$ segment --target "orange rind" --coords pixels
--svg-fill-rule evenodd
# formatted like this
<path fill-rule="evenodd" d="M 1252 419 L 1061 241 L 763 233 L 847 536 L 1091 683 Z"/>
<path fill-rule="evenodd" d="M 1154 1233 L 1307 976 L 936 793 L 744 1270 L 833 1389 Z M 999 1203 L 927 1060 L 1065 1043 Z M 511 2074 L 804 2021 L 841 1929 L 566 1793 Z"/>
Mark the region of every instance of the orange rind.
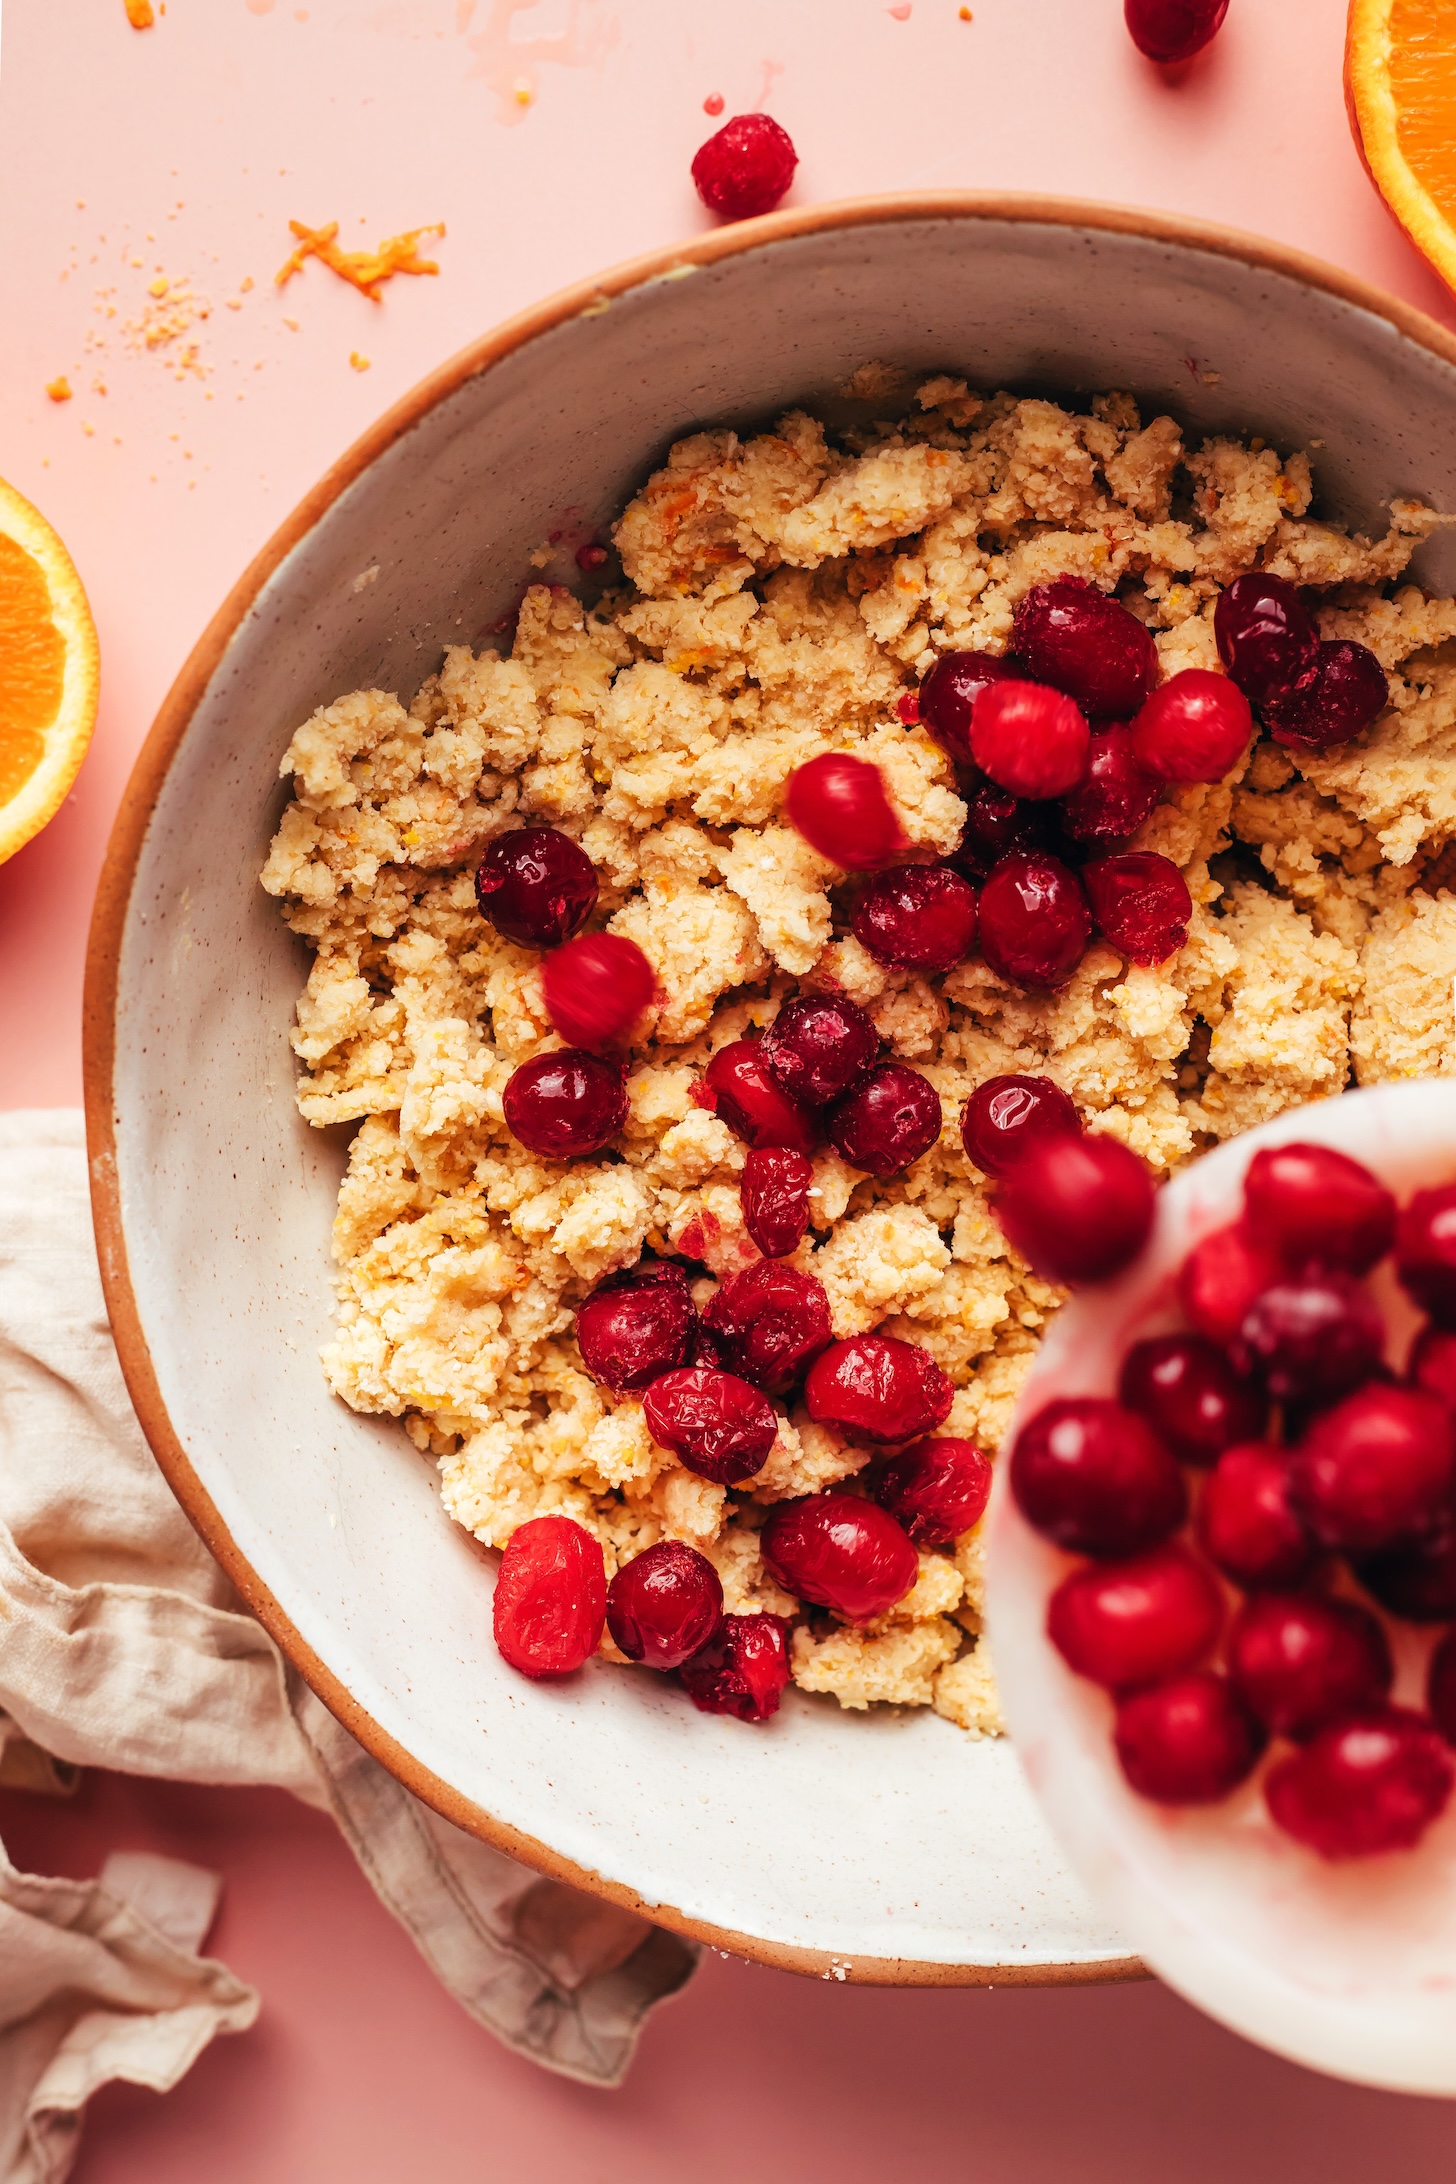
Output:
<path fill-rule="evenodd" d="M 12 856 L 51 819 L 69 790 L 88 747 L 97 714 L 100 652 L 87 598 L 70 556 L 54 530 L 30 503 L 0 479 L 0 863 Z"/>
<path fill-rule="evenodd" d="M 1346 41 L 1345 86 L 1352 129 L 1364 164 L 1395 220 L 1449 286 L 1456 287 L 1456 0 L 1351 0 Z"/>

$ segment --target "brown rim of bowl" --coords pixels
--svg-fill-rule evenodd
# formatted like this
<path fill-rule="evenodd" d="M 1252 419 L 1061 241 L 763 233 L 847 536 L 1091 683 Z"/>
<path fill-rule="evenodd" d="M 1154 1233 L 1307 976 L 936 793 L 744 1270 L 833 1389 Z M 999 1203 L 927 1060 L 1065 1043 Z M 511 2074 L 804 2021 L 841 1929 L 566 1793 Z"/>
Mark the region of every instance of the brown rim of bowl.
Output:
<path fill-rule="evenodd" d="M 1087 228 L 1177 244 L 1273 271 L 1358 306 L 1456 367 L 1456 339 L 1426 314 L 1308 255 L 1264 239 L 1181 216 L 1068 199 L 978 192 L 900 193 L 836 202 L 726 226 L 640 258 L 559 292 L 471 344 L 416 385 L 331 466 L 246 569 L 185 661 L 134 765 L 111 834 L 94 904 L 85 977 L 83 1073 L 91 1190 L 102 1282 L 123 1375 L 147 1440 L 163 1473 L 201 1537 L 252 1612 L 325 1705 L 373 1757 L 440 1815 L 542 1873 L 633 1911 L 674 1932 L 775 1968 L 868 1984 L 919 1986 L 1074 1984 L 1146 1977 L 1137 1957 L 1026 1965 L 959 1965 L 888 1958 L 845 1960 L 705 1924 L 665 1905 L 644 1903 L 633 1891 L 573 1862 L 498 1820 L 427 1769 L 370 1717 L 312 1649 L 239 1551 L 189 1459 L 163 1402 L 130 1281 L 116 1175 L 113 1092 L 115 1004 L 124 921 L 145 830 L 173 755 L 231 639 L 268 578 L 353 481 L 438 402 L 524 344 L 592 307 L 680 269 L 701 267 L 771 243 L 818 232 L 905 220 L 980 219 Z"/>

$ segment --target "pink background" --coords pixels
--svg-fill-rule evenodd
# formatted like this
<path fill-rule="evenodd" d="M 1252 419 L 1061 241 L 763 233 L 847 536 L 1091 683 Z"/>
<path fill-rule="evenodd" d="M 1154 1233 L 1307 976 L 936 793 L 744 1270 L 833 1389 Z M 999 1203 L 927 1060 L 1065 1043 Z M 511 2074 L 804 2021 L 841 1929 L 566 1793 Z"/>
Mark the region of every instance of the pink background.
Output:
<path fill-rule="evenodd" d="M 1266 233 L 1330 258 L 1452 322 L 1456 306 L 1389 224 L 1350 147 L 1339 83 L 1344 0 L 1239 0 L 1215 49 L 1176 80 L 1158 77 L 1126 43 L 1117 0 L 974 0 L 971 24 L 947 0 L 369 0 L 174 0 L 149 34 L 129 30 L 121 0 L 5 0 L 0 102 L 0 472 L 41 504 L 67 538 L 94 602 L 105 666 L 101 724 L 75 792 L 47 832 L 0 871 L 0 1105 L 66 1104 L 79 1099 L 79 992 L 90 898 L 110 819 L 138 744 L 184 654 L 249 557 L 336 454 L 388 403 L 454 348 L 555 287 L 703 225 L 686 173 L 714 92 L 730 113 L 766 103 L 802 154 L 794 202 L 906 187 L 975 186 L 1058 192 L 1179 209 Z M 717 1958 L 653 2024 L 627 2090 L 610 2096 L 559 2083 L 502 2052 L 442 1995 L 325 1823 L 282 1798 L 94 1778 L 69 1808 L 0 1797 L 0 1834 L 20 1864 L 92 1873 L 110 1847 L 152 1847 L 218 1865 L 228 1881 L 214 1947 L 266 1996 L 256 2031 L 216 2046 L 166 2101 L 123 2087 L 101 2097 L 77 2172 L 82 2184 L 383 2184 L 423 2175 L 440 2184 L 517 2171 L 553 2184 L 827 2177 L 858 2184 L 909 2170 L 991 2184 L 1171 2177 L 1184 2184 L 1441 2174 L 1456 2154 L 1456 2112 L 1329 2084 L 1242 2046 L 1157 1988 L 897 1994 L 812 1984 Z M 396 280 L 375 306 L 315 265 L 279 292 L 289 219 L 339 220 L 346 245 L 443 218 L 439 279 Z M 210 298 L 210 314 L 172 345 L 149 350 L 128 330 L 159 274 Z M 43 385 L 64 371 L 76 397 L 53 406 Z M 201 372 L 176 371 L 181 343 L 195 339 Z"/>

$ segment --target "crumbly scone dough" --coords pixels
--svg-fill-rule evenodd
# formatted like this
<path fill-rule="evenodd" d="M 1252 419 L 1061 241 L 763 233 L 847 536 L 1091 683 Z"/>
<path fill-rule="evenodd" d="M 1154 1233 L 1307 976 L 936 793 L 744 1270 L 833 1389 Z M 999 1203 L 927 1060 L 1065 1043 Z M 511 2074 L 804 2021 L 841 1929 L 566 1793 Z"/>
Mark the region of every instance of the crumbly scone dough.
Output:
<path fill-rule="evenodd" d="M 1456 606 L 1399 580 L 1435 516 L 1404 501 L 1373 543 L 1311 520 L 1308 459 L 1225 438 L 1187 449 L 1176 423 L 1110 394 L 1082 414 L 937 378 L 920 387 L 906 418 L 832 437 L 801 411 L 756 438 L 701 432 L 675 446 L 616 526 L 624 583 L 593 608 L 544 585 L 526 594 L 509 657 L 454 647 L 409 705 L 372 689 L 340 698 L 298 729 L 281 763 L 295 785 L 262 878 L 315 952 L 295 1031 L 301 1112 L 316 1125 L 358 1121 L 335 1224 L 340 1328 L 323 1356 L 330 1384 L 356 1410 L 394 1414 L 438 1464 L 446 1508 L 491 1546 L 537 1512 L 565 1511 L 597 1534 L 612 1568 L 663 1536 L 697 1545 L 719 1568 L 729 1609 L 795 1613 L 794 1679 L 849 1706 L 927 1704 L 974 1734 L 1002 1727 L 980 1623 L 979 1533 L 922 1559 L 918 1584 L 887 1618 L 861 1631 L 801 1610 L 765 1573 L 756 1538 L 768 1504 L 855 1477 L 867 1455 L 795 1410 L 757 1479 L 734 1493 L 697 1477 L 649 1439 L 640 1402 L 601 1390 L 583 1372 L 572 1331 L 575 1304 L 603 1274 L 651 1248 L 702 1262 L 698 1296 L 755 1258 L 738 1206 L 744 1147 L 692 1094 L 708 1058 L 805 987 L 836 985 L 867 1008 L 890 1049 L 933 1081 L 945 1106 L 942 1140 L 904 1175 L 877 1183 L 824 1152 L 816 1163 L 813 1228 L 794 1261 L 824 1282 L 837 1335 L 879 1328 L 929 1347 L 958 1387 L 947 1430 L 998 1447 L 1041 1328 L 1060 1299 L 1006 1245 L 958 1137 L 968 1091 L 1000 1071 L 1046 1073 L 1074 1097 L 1085 1119 L 1165 1171 L 1206 1145 L 1349 1083 L 1456 1070 L 1456 864 Z M 911 842 L 948 852 L 964 817 L 951 764 L 896 706 L 946 648 L 1005 649 L 1015 603 L 1030 586 L 1067 571 L 1117 591 L 1154 632 L 1165 672 L 1218 664 L 1211 618 L 1220 587 L 1257 565 L 1319 589 L 1322 633 L 1366 642 L 1391 673 L 1389 710 L 1356 747 L 1301 756 L 1261 740 L 1234 778 L 1172 795 L 1137 840 L 1183 867 L 1196 908 L 1186 947 L 1161 967 L 1137 968 L 1100 940 L 1057 994 L 1010 990 L 977 958 L 933 982 L 878 966 L 847 933 L 844 878 L 782 823 L 782 787 L 795 766 L 831 747 L 878 763 Z M 471 875 L 490 836 L 520 822 L 553 824 L 583 843 L 601 878 L 600 921 L 637 941 L 656 968 L 660 994 L 633 1034 L 629 1119 L 618 1151 L 562 1167 L 527 1154 L 505 1131 L 500 1095 L 515 1066 L 551 1045 L 536 954 L 501 940 L 476 912 Z"/>

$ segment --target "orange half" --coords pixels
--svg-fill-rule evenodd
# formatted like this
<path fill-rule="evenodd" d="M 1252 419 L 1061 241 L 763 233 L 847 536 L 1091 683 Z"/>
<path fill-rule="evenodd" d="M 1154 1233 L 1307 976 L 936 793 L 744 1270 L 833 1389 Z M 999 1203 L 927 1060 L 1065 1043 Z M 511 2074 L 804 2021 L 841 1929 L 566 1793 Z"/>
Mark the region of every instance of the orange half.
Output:
<path fill-rule="evenodd" d="M 1367 169 L 1397 222 L 1449 285 L 1456 287 L 1456 0 L 1350 0 L 1344 78 L 1352 128 Z"/>
<path fill-rule="evenodd" d="M 0 863 L 12 855 L 53 817 L 80 767 L 94 727 L 99 685 L 99 657 L 96 633 L 83 587 L 66 549 L 53 529 L 30 503 L 0 479 Z"/>

